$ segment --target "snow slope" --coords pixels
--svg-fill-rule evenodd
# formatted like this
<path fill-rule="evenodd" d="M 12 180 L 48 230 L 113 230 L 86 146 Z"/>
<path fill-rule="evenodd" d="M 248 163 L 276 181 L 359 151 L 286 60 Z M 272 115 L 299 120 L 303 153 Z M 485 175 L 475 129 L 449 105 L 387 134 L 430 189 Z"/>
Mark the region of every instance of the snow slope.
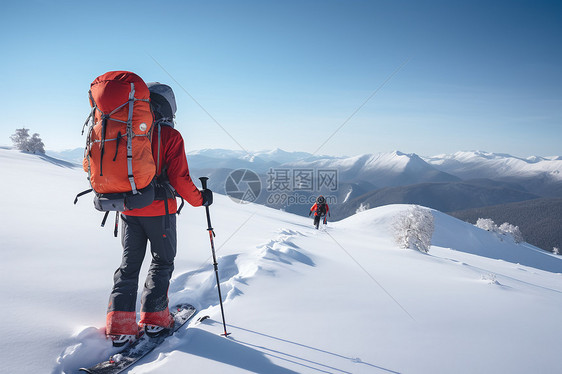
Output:
<path fill-rule="evenodd" d="M 542 252 L 526 244 L 520 245 L 434 211 L 436 229 L 429 254 L 396 248 L 390 228 L 394 217 L 409 206 L 393 205 L 366 211 L 318 231 L 311 228 L 311 220 L 254 204 L 237 205 L 225 196 L 218 196 L 211 208 L 228 329 L 232 336 L 223 338 L 203 208 L 187 207 L 178 220 L 179 244 L 175 275 L 169 290 L 171 303 L 189 301 L 212 318 L 197 325 L 195 320 L 134 367 L 129 373 L 165 373 L 183 371 L 202 373 L 552 373 L 559 372 L 558 343 L 562 330 L 558 315 L 562 307 L 562 259 Z M 55 372 L 73 373 L 77 368 L 107 357 L 113 350 L 102 335 L 107 300 L 114 270 L 120 262 L 120 240 L 113 238 L 111 227 L 100 228 L 101 213 L 95 211 L 88 195 L 72 206 L 74 194 L 88 187 L 84 172 L 29 155 L 0 148 L 0 169 L 9 183 L 2 183 L 0 230 L 2 250 L 0 299 L 6 311 L 0 324 L 2 373 Z"/>

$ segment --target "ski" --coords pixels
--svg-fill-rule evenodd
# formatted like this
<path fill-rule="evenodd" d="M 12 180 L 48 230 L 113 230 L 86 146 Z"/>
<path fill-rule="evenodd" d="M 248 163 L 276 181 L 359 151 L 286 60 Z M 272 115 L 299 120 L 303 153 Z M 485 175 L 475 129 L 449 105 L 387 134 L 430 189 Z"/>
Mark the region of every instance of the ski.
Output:
<path fill-rule="evenodd" d="M 80 368 L 80 371 L 92 374 L 115 374 L 120 373 L 134 364 L 152 351 L 180 328 L 194 316 L 196 312 L 196 308 L 189 304 L 182 304 L 176 306 L 171 309 L 171 313 L 174 319 L 174 327 L 166 334 L 159 335 L 158 337 L 149 337 L 146 333 L 133 343 L 129 345 L 122 351 L 111 356 L 107 361 L 101 362 L 89 368 Z"/>

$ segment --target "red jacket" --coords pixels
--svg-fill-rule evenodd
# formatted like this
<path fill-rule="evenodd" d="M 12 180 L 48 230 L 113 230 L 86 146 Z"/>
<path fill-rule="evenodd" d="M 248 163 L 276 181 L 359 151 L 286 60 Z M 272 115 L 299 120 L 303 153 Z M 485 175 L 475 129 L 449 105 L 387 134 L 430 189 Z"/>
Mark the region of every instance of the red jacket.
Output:
<path fill-rule="evenodd" d="M 319 215 L 318 212 L 318 206 L 316 202 L 311 208 L 310 211 L 316 213 L 313 215 L 317 216 Z M 324 215 L 328 215 L 327 214 L 329 210 L 329 207 L 327 203 L 325 203 L 326 210 L 324 214 Z"/>
<path fill-rule="evenodd" d="M 156 170 L 159 175 L 162 169 L 167 166 L 167 172 L 170 183 L 174 188 L 187 202 L 193 206 L 201 206 L 203 201 L 201 193 L 195 185 L 190 177 L 187 160 L 185 153 L 183 138 L 179 132 L 170 126 L 161 126 L 160 163 L 160 170 Z M 144 208 L 124 211 L 123 214 L 133 216 L 160 216 L 166 214 L 164 200 L 155 200 L 152 204 Z M 158 127 L 155 125 L 152 137 L 152 148 L 154 159 L 157 160 L 158 154 Z M 168 203 L 169 214 L 173 214 L 177 212 L 177 204 L 175 198 L 169 198 Z"/>

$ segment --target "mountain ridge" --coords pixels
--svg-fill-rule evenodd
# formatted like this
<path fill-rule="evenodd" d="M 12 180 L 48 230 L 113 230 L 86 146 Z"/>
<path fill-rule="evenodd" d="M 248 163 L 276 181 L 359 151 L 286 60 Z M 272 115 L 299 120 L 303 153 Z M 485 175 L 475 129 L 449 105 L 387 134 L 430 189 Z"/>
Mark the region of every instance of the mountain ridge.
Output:
<path fill-rule="evenodd" d="M 292 166 L 317 166 L 321 167 L 332 166 L 346 168 L 350 168 L 356 163 L 367 169 L 377 166 L 384 168 L 396 167 L 404 163 L 406 157 L 417 166 L 423 162 L 440 171 L 455 175 L 462 179 L 469 179 L 515 175 L 535 175 L 541 173 L 547 173 L 562 181 L 562 156 L 540 156 L 536 155 L 525 158 L 503 153 L 496 153 L 484 151 L 460 151 L 450 154 L 440 154 L 433 156 L 420 156 L 415 153 L 408 153 L 397 150 L 388 152 L 369 153 L 352 156 L 338 156 L 316 155 L 306 152 L 285 151 L 279 148 L 272 150 L 253 151 L 248 153 L 242 150 L 210 149 L 194 150 L 187 152 L 188 159 L 193 159 L 193 166 L 197 168 L 196 161 L 199 156 L 220 160 L 236 160 L 245 161 L 242 166 L 255 165 L 259 167 L 264 164 Z M 60 159 L 80 164 L 83 156 L 83 147 L 56 152 L 47 149 L 47 154 Z M 231 166 L 236 168 L 234 161 Z"/>

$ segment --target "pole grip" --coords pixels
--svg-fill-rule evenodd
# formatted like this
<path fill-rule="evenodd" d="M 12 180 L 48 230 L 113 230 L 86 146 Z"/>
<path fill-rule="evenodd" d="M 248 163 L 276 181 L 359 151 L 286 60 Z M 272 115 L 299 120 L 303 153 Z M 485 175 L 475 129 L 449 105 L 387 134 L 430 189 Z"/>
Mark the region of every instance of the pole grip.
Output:
<path fill-rule="evenodd" d="M 207 180 L 210 178 L 206 177 L 199 177 L 203 189 L 207 189 Z"/>
<path fill-rule="evenodd" d="M 210 217 L 209 206 L 205 206 L 206 210 L 207 224 L 208 222 L 208 230 L 213 233 L 213 237 L 215 234 L 212 228 L 211 221 Z M 206 177 L 199 177 L 203 189 L 206 189 L 207 187 L 207 180 L 210 178 Z"/>

